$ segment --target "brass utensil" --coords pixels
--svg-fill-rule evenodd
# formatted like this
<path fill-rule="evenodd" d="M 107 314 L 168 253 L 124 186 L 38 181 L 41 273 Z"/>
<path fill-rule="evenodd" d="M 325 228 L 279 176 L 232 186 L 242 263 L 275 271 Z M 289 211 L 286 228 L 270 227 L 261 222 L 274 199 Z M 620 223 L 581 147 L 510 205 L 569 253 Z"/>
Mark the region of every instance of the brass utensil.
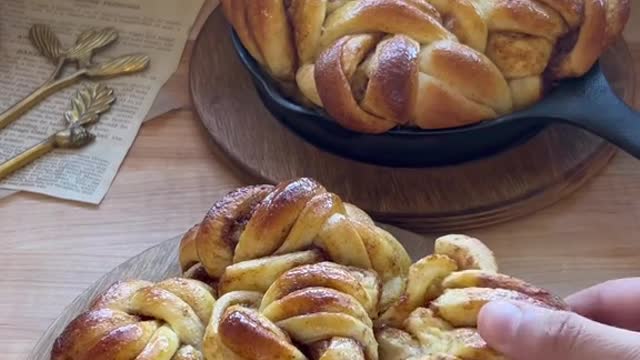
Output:
<path fill-rule="evenodd" d="M 4 178 L 34 161 L 56 148 L 67 148 L 71 149 L 84 147 L 95 139 L 95 135 L 88 131 L 88 127 L 98 122 L 100 115 L 108 111 L 115 99 L 112 89 L 101 84 L 97 84 L 78 91 L 73 96 L 70 109 L 63 114 L 68 126 L 63 130 L 59 131 L 42 142 L 38 144 L 0 165 L 0 179 Z"/>
<path fill-rule="evenodd" d="M 68 49 L 64 49 L 60 41 L 52 30 L 47 25 L 37 24 L 31 28 L 29 35 L 31 41 L 41 54 L 57 66 L 47 81 L 32 93 L 18 102 L 0 115 L 0 130 L 3 129 L 50 95 L 75 83 L 84 78 L 98 79 L 103 78 L 109 78 L 139 72 L 147 68 L 150 62 L 149 56 L 144 55 L 126 55 L 111 59 L 101 63 L 93 64 L 92 59 L 95 52 L 113 43 L 118 37 L 118 33 L 112 28 L 106 28 L 98 30 L 94 29 L 83 32 L 78 37 L 74 46 Z M 63 78 L 59 78 L 67 63 L 76 63 L 77 71 Z"/>

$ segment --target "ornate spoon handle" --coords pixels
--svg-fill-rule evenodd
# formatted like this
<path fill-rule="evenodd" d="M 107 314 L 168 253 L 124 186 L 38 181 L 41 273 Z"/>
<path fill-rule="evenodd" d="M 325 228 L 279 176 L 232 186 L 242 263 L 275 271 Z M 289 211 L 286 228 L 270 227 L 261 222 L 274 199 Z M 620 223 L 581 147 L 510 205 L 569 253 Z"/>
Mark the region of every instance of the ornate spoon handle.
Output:
<path fill-rule="evenodd" d="M 88 131 L 87 127 L 97 122 L 102 114 L 108 111 L 115 100 L 112 89 L 99 84 L 77 92 L 71 100 L 70 110 L 66 111 L 64 117 L 68 125 L 64 130 L 59 131 L 42 142 L 26 150 L 20 154 L 0 165 L 0 179 L 4 178 L 34 161 L 56 148 L 80 148 L 92 142 L 96 137 Z"/>
<path fill-rule="evenodd" d="M 0 130 L 4 128 L 12 123 L 49 96 L 54 93 L 78 82 L 86 72 L 85 70 L 81 70 L 65 78 L 52 82 L 46 83 L 26 97 L 1 114 L 0 115 Z"/>
<path fill-rule="evenodd" d="M 0 164 L 0 179 L 3 179 L 37 159 L 48 153 L 56 147 L 55 135 L 34 146 L 2 164 Z"/>

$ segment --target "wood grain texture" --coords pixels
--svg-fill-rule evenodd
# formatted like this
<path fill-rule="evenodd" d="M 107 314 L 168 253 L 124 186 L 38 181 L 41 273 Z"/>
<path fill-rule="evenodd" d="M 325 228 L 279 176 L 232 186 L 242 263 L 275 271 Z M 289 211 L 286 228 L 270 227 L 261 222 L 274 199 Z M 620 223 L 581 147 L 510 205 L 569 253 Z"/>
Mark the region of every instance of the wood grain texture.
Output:
<path fill-rule="evenodd" d="M 157 281 L 175 276 L 180 276 L 180 271 L 178 263 L 178 248 L 181 237 L 177 237 L 152 248 L 126 261 L 101 278 L 74 300 L 52 324 L 41 337 L 28 357 L 29 360 L 49 360 L 49 356 L 54 341 L 62 332 L 69 322 L 86 310 L 92 300 L 105 291 L 114 283 L 118 281 L 132 279 L 139 279 L 151 281 Z M 383 228 L 393 234 L 405 247 L 415 261 L 433 251 L 432 243 L 419 235 L 391 226 L 378 224 Z"/>
<path fill-rule="evenodd" d="M 21 193 L 0 201 L 0 346 L 3 360 L 24 360 L 46 329 L 79 294 L 106 273 L 133 255 L 183 232 L 201 219 L 214 201 L 233 188 L 258 181 L 239 172 L 209 142 L 209 135 L 187 103 L 178 105 L 179 109 L 145 124 L 121 169 L 106 199 L 100 207 L 78 205 L 41 196 Z M 506 223 L 468 232 L 482 239 L 495 250 L 504 271 L 565 294 L 610 279 L 640 275 L 640 162 L 620 153 L 602 173 L 571 196 L 530 216 Z M 188 94 L 188 56 L 170 85 L 164 89 L 167 99 Z M 635 59 L 640 59 L 640 6 L 634 5 L 632 20 L 626 31 L 626 38 L 631 43 Z"/>
<path fill-rule="evenodd" d="M 306 176 L 315 178 L 342 197 L 360 206 L 378 219 L 418 231 L 448 231 L 481 227 L 502 222 L 525 215 L 554 203 L 576 190 L 603 169 L 615 153 L 616 148 L 603 140 L 584 131 L 568 126 L 553 125 L 523 144 L 492 157 L 456 166 L 419 169 L 403 169 L 374 166 L 341 158 L 320 150 L 295 135 L 271 116 L 259 99 L 249 75 L 235 55 L 229 35 L 230 30 L 221 10 L 217 10 L 208 20 L 196 41 L 191 68 L 191 90 L 195 109 L 220 148 L 244 170 L 267 182 L 274 183 L 287 179 Z M 621 95 L 631 104 L 634 100 L 635 81 L 633 75 L 633 60 L 625 43 L 619 42 L 604 58 L 604 68 Z"/>

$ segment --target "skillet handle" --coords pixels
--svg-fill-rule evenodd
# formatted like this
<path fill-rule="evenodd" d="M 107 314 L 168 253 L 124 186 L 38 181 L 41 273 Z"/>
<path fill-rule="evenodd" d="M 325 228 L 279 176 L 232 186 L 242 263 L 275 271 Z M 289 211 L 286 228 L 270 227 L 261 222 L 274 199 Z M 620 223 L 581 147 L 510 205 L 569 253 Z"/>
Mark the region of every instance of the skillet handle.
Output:
<path fill-rule="evenodd" d="M 562 96 L 557 96 L 555 106 L 559 107 L 558 121 L 577 126 L 595 134 L 607 140 L 636 158 L 640 159 L 640 113 L 632 109 L 622 100 L 616 94 L 609 84 L 598 63 L 584 78 L 561 90 Z"/>

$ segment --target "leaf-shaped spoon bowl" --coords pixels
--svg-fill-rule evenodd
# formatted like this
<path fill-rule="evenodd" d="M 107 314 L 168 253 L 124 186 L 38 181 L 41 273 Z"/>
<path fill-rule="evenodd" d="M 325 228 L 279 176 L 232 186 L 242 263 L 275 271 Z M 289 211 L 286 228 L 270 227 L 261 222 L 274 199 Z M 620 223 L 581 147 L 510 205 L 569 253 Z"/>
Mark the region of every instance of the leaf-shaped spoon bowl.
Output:
<path fill-rule="evenodd" d="M 37 24 L 30 29 L 29 35 L 32 43 L 42 55 L 57 65 L 48 80 L 30 94 L 0 114 L 0 130 L 6 127 L 46 98 L 57 91 L 72 85 L 84 78 L 101 79 L 131 74 L 144 70 L 149 66 L 150 60 L 148 56 L 139 54 L 133 55 L 126 55 L 114 58 L 101 63 L 93 63 L 92 58 L 95 52 L 112 44 L 118 39 L 118 32 L 112 28 L 94 29 L 86 30 L 79 35 L 74 46 L 68 49 L 63 49 L 61 42 L 53 31 L 47 25 Z M 65 65 L 70 62 L 75 62 L 78 70 L 63 78 L 59 78 L 63 72 Z"/>

